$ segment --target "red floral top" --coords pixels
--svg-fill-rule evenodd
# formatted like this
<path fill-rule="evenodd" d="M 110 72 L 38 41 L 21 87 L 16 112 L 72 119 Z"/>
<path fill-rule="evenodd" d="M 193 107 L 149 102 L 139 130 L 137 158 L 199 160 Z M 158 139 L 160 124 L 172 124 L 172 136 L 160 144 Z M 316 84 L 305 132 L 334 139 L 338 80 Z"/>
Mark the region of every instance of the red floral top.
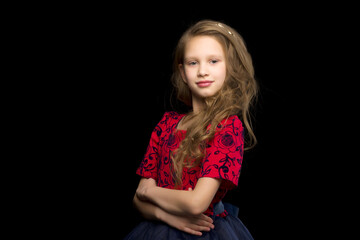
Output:
<path fill-rule="evenodd" d="M 194 189 L 198 179 L 202 177 L 207 177 L 223 179 L 219 189 L 209 207 L 204 213 L 209 216 L 213 215 L 214 204 L 220 201 L 225 195 L 227 191 L 237 186 L 238 184 L 243 156 L 244 137 L 243 136 L 244 130 L 241 122 L 238 117 L 234 115 L 224 120 L 217 126 L 217 130 L 213 139 L 207 143 L 206 150 L 206 155 L 199 166 L 188 168 L 184 167 L 182 178 L 182 190 L 186 190 L 190 188 Z M 179 122 L 185 115 L 174 112 L 166 112 L 161 119 L 152 132 L 150 141 L 143 159 L 136 173 L 141 176 L 147 178 L 152 178 L 156 180 L 157 186 L 166 188 L 173 189 L 175 184 L 172 178 L 170 167 L 171 164 L 170 153 L 179 147 L 179 143 L 185 137 L 186 131 L 176 129 Z M 223 217 L 227 215 L 226 211 L 218 216 Z"/>

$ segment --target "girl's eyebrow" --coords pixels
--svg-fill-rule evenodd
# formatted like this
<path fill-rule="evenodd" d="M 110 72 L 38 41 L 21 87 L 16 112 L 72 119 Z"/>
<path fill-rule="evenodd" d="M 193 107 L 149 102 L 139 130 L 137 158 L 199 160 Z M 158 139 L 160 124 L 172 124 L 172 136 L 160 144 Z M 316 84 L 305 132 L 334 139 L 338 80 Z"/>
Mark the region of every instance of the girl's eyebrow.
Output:
<path fill-rule="evenodd" d="M 196 59 L 197 58 L 191 57 L 186 57 L 188 58 L 184 58 L 184 60 L 185 62 Z"/>
<path fill-rule="evenodd" d="M 220 59 L 224 58 L 220 55 L 209 55 L 205 57 L 211 59 L 213 58 Z M 193 57 L 192 56 L 184 58 L 184 62 L 185 61 L 195 60 L 199 58 L 197 57 Z"/>

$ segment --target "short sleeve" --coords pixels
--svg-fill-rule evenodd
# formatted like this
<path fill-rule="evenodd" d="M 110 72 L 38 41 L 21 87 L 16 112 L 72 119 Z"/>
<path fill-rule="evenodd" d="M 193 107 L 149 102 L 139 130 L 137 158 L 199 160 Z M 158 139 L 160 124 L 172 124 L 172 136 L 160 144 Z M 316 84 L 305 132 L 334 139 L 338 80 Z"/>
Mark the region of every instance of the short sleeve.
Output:
<path fill-rule="evenodd" d="M 147 148 L 143 158 L 140 164 L 140 165 L 136 171 L 136 174 L 146 178 L 152 178 L 156 180 L 157 180 L 157 174 L 158 176 L 157 168 L 160 157 L 161 146 L 160 139 L 165 127 L 166 120 L 169 118 L 169 113 L 165 113 L 162 118 L 160 122 L 156 125 L 151 134 L 150 140 Z"/>
<path fill-rule="evenodd" d="M 206 155 L 203 162 L 200 177 L 208 177 L 222 179 L 222 187 L 228 189 L 235 188 L 238 184 L 243 157 L 244 141 L 244 130 L 240 119 L 236 116 L 232 116 L 222 121 L 217 127 L 217 130 L 213 139 L 207 144 L 206 151 Z"/>

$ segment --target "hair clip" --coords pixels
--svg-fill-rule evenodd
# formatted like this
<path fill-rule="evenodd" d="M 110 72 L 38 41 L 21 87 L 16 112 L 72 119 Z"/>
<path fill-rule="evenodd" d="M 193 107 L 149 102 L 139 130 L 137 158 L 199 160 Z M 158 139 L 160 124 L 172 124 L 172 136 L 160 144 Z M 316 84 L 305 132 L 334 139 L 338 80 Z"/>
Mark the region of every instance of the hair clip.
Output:
<path fill-rule="evenodd" d="M 221 23 L 217 23 L 218 26 L 222 28 L 224 28 L 222 24 Z"/>
<path fill-rule="evenodd" d="M 224 26 L 220 23 L 217 23 L 218 26 L 225 29 L 226 30 Z M 227 30 L 227 32 L 231 35 L 233 35 L 231 31 Z"/>

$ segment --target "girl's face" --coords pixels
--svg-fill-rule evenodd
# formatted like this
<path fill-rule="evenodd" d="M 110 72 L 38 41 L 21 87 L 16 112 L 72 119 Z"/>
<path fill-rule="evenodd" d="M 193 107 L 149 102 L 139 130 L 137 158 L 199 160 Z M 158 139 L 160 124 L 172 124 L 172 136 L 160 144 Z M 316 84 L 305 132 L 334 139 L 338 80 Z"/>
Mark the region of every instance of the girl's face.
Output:
<path fill-rule="evenodd" d="M 199 103 L 203 102 L 204 98 L 213 96 L 219 91 L 225 81 L 226 73 L 225 55 L 222 47 L 218 41 L 214 38 L 209 36 L 197 36 L 190 39 L 186 45 L 184 56 L 184 63 L 179 65 L 180 71 L 183 79 L 190 89 L 192 96 L 192 101 Z"/>

